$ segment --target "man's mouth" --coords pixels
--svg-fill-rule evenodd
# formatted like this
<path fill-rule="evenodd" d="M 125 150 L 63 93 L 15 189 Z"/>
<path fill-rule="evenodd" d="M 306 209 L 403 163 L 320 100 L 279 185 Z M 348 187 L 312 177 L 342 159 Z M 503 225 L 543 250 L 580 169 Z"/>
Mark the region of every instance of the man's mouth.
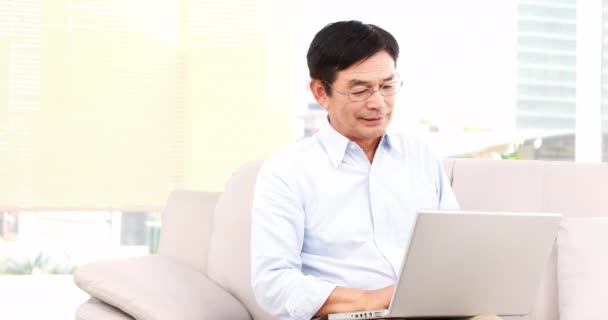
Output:
<path fill-rule="evenodd" d="M 383 117 L 364 117 L 360 118 L 366 121 L 372 122 L 377 121 L 379 121 L 383 119 Z"/>

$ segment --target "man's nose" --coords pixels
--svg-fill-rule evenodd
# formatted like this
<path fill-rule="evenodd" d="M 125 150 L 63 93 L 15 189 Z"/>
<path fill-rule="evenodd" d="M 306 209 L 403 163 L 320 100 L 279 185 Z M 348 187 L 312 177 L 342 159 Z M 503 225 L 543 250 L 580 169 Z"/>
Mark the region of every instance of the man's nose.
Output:
<path fill-rule="evenodd" d="M 372 93 L 372 95 L 368 98 L 367 103 L 367 107 L 373 109 L 379 109 L 385 107 L 386 105 L 384 96 L 382 96 L 379 90 L 377 90 Z"/>

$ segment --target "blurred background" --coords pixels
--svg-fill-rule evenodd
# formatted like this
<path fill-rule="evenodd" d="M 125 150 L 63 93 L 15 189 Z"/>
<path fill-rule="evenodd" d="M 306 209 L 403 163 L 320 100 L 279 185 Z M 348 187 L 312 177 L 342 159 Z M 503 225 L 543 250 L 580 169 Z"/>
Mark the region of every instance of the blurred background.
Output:
<path fill-rule="evenodd" d="M 607 55 L 603 53 L 608 42 L 608 0 L 429 0 L 425 1 L 147 0 L 0 0 L 0 275 L 0 318 L 25 319 L 37 311 L 52 319 L 68 319 L 86 296 L 72 285 L 70 275 L 78 265 L 102 259 L 152 254 L 157 250 L 163 203 L 172 189 L 221 190 L 230 173 L 246 161 L 262 158 L 315 133 L 325 115 L 308 90 L 309 79 L 305 55 L 314 34 L 329 22 L 354 19 L 381 26 L 396 36 L 401 48 L 398 70 L 404 82 L 391 128 L 426 138 L 444 157 L 608 162 Z M 64 304 L 35 310 L 15 306 L 11 301 L 36 301 L 61 292 L 67 297 Z"/>

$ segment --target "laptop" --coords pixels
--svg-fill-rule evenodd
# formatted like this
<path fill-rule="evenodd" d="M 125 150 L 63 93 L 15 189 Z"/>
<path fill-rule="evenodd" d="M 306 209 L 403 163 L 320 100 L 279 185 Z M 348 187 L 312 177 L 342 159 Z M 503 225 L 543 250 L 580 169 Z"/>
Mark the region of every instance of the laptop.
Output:
<path fill-rule="evenodd" d="M 323 317 L 330 320 L 353 319 L 397 318 L 467 317 L 482 314 L 495 314 L 501 316 L 520 316 L 530 313 L 557 234 L 562 214 L 548 213 L 515 213 L 474 211 L 418 210 L 416 220 L 402 263 L 400 274 L 388 309 L 334 314 Z"/>

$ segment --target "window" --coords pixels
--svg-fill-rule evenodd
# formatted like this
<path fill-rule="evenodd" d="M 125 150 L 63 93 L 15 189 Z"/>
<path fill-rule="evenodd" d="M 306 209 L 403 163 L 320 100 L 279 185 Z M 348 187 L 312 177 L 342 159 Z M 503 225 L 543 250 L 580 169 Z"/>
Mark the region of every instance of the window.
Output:
<path fill-rule="evenodd" d="M 403 9 L 394 11 L 367 9 L 365 13 L 361 12 L 362 2 L 341 2 L 323 3 L 324 12 L 313 14 L 313 8 L 307 16 L 310 21 L 304 43 L 308 43 L 317 30 L 331 21 L 355 18 L 380 25 L 395 35 L 402 48 L 398 68 L 404 80 L 404 89 L 400 96 L 393 124 L 394 129 L 425 135 L 445 156 L 520 159 L 602 161 L 598 156 L 601 145 L 591 138 L 600 136 L 599 129 L 589 124 L 600 117 L 598 101 L 594 97 L 599 95 L 599 90 L 588 83 L 599 85 L 594 70 L 600 70 L 599 62 L 592 63 L 600 55 L 599 38 L 577 36 L 577 34 L 600 33 L 598 20 L 593 18 L 593 12 L 599 10 L 599 1 L 587 1 L 582 5 L 575 0 L 542 0 L 492 1 L 472 0 L 453 2 L 437 0 L 403 4 Z M 306 120 L 305 135 L 311 135 L 323 116 L 310 96 L 308 106 L 303 110 L 301 118 Z M 302 6 L 302 11 L 316 6 Z"/>
<path fill-rule="evenodd" d="M 158 240 L 159 214 L 170 191 L 179 188 L 221 190 L 230 174 L 245 161 L 257 159 L 295 140 L 296 121 L 293 108 L 299 99 L 294 82 L 297 73 L 290 66 L 296 61 L 294 3 L 276 0 L 187 1 L 183 0 L 62 0 L 49 2 L 40 0 L 0 0 L 0 177 L 0 268 L 6 273 L 26 273 L 30 261 L 45 262 L 49 273 L 65 272 L 70 265 L 104 257 L 146 254 L 154 251 Z M 10 267 L 21 263 L 20 271 Z"/>

